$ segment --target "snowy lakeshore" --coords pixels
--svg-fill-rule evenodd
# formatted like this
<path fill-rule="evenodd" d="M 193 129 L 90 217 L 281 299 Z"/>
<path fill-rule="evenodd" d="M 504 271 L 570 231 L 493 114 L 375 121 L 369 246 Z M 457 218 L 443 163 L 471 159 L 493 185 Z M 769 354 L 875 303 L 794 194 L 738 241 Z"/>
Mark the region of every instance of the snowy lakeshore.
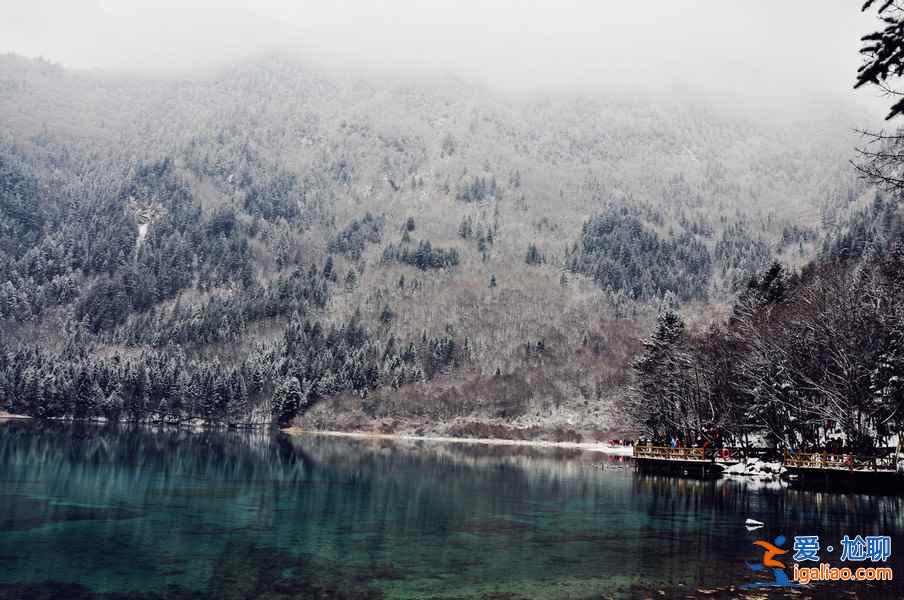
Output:
<path fill-rule="evenodd" d="M 761 481 L 767 481 L 780 479 L 788 471 L 779 461 L 768 461 L 757 458 L 747 458 L 737 463 L 727 467 L 723 470 L 723 474 L 729 476 L 736 476 L 749 477 Z"/>

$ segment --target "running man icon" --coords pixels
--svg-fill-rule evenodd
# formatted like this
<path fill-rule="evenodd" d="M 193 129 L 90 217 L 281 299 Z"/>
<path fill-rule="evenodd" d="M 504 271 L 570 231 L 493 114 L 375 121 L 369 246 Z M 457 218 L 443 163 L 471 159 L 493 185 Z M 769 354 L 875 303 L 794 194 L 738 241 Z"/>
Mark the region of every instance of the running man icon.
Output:
<path fill-rule="evenodd" d="M 768 567 L 772 569 L 775 580 L 770 582 L 754 583 L 742 585 L 740 589 L 748 589 L 762 587 L 808 587 L 804 585 L 790 581 L 784 571 L 785 564 L 774 558 L 777 555 L 785 554 L 789 551 L 780 547 L 786 540 L 785 536 L 779 535 L 774 539 L 774 544 L 763 540 L 754 541 L 753 544 L 759 546 L 764 549 L 762 564 L 752 564 L 745 562 L 746 566 L 751 570 L 756 571 L 760 571 Z"/>

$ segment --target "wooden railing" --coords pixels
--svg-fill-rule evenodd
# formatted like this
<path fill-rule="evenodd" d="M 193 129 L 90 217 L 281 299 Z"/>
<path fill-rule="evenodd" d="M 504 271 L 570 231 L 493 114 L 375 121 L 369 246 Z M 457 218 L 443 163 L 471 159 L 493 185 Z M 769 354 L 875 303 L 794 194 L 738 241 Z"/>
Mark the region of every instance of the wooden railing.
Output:
<path fill-rule="evenodd" d="M 702 448 L 674 448 L 665 446 L 635 445 L 633 454 L 635 458 L 652 458 L 676 460 L 692 460 L 703 461 L 707 460 L 705 456 L 705 450 Z"/>
<path fill-rule="evenodd" d="M 816 453 L 792 453 L 786 452 L 784 456 L 784 466 L 794 468 L 829 469 L 870 470 L 874 471 L 885 470 L 896 470 L 896 456 L 876 457 L 866 458 L 847 453 L 830 453 L 826 452 Z"/>

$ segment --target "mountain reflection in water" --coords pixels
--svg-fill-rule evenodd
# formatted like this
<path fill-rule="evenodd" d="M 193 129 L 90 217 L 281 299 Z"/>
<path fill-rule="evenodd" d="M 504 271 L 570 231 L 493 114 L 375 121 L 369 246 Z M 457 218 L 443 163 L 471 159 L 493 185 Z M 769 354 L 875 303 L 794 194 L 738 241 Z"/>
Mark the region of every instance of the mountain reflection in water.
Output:
<path fill-rule="evenodd" d="M 816 534 L 835 543 L 845 534 L 892 535 L 892 566 L 900 567 L 901 497 L 819 493 L 726 480 L 711 482 L 636 474 L 629 460 L 564 449 L 378 440 L 308 435 L 293 438 L 267 432 L 203 432 L 9 422 L 0 425 L 0 598 L 219 598 L 579 598 L 661 596 L 741 597 L 737 587 L 753 580 L 743 561 L 759 560 L 753 540 Z M 850 591 L 861 597 L 901 597 L 901 587 L 892 581 L 867 587 L 844 583 L 824 584 L 811 594 L 831 598 Z M 763 521 L 767 527 L 750 533 L 743 527 L 746 517 Z"/>

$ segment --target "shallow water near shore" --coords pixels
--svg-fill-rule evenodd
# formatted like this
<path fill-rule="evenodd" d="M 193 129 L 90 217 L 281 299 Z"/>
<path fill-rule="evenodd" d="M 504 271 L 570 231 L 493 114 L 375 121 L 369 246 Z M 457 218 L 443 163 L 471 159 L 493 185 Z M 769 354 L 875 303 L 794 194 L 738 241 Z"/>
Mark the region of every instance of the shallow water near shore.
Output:
<path fill-rule="evenodd" d="M 0 424 L 0 598 L 228 598 L 531 598 L 740 597 L 739 585 L 768 579 L 744 567 L 763 558 L 753 540 L 818 534 L 824 546 L 853 534 L 893 536 L 891 565 L 904 577 L 901 497 L 812 492 L 731 480 L 708 482 L 639 474 L 628 459 L 571 449 L 434 443 L 317 436 L 223 432 L 196 433 L 10 421 Z M 897 582 L 866 584 L 827 583 L 804 593 L 817 597 L 901 598 L 904 588 Z M 748 517 L 767 524 L 751 533 L 743 525 Z M 838 550 L 824 558 L 838 565 Z"/>

